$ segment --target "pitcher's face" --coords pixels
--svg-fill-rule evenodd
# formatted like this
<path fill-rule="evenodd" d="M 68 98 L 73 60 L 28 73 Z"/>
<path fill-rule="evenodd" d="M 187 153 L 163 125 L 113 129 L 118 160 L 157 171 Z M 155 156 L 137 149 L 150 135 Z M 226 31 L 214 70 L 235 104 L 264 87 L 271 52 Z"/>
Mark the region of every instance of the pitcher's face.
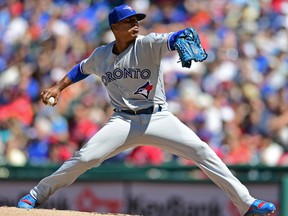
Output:
<path fill-rule="evenodd" d="M 139 31 L 139 25 L 138 20 L 136 16 L 133 16 L 118 22 L 114 24 L 113 25 L 113 29 L 115 34 L 117 34 L 117 36 L 124 38 L 124 37 L 128 39 L 127 40 L 131 38 L 135 39 L 138 35 Z"/>

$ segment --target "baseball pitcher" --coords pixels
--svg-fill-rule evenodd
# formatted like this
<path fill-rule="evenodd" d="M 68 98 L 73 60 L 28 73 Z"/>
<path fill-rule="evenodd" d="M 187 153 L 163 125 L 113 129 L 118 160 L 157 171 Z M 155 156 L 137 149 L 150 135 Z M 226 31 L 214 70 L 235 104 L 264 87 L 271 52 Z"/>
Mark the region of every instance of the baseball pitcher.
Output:
<path fill-rule="evenodd" d="M 175 50 L 178 54 L 183 67 L 190 67 L 193 61 L 202 61 L 206 59 L 207 55 L 200 42 L 197 32 L 192 27 L 177 32 L 165 33 L 151 33 L 146 36 L 139 35 L 139 27 L 138 22 L 147 16 L 142 13 L 138 13 L 128 5 L 124 4 L 114 8 L 109 15 L 109 21 L 110 27 L 115 37 L 115 41 L 95 49 L 89 57 L 78 64 L 59 82 L 41 93 L 43 103 L 56 105 L 62 90 L 75 83 L 93 74 L 101 78 L 102 82 L 109 94 L 111 104 L 114 108 L 114 113 L 104 127 L 99 131 L 78 151 L 53 174 L 41 180 L 32 190 L 18 202 L 18 208 L 34 208 L 42 204 L 58 189 L 72 184 L 82 173 L 125 150 L 143 143 L 159 147 L 171 153 L 193 161 L 211 180 L 223 190 L 238 209 L 241 216 L 256 215 L 268 215 L 276 210 L 274 204 L 253 198 L 247 189 L 239 180 L 234 177 L 227 167 L 207 144 L 200 139 L 193 131 L 177 119 L 173 114 L 168 111 L 164 88 L 163 73 L 161 66 L 161 59 L 167 53 Z"/>

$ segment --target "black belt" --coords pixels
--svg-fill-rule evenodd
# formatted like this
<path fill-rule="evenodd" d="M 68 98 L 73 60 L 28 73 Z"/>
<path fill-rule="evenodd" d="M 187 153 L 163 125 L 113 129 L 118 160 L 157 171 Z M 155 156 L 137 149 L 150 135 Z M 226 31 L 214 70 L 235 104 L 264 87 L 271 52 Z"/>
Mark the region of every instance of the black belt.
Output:
<path fill-rule="evenodd" d="M 133 115 L 146 114 L 153 114 L 154 112 L 154 106 L 152 106 L 148 108 L 135 111 L 133 110 L 122 110 L 115 108 L 114 111 L 117 112 L 122 112 Z M 163 109 L 162 108 L 159 104 L 157 112 L 159 112 Z"/>

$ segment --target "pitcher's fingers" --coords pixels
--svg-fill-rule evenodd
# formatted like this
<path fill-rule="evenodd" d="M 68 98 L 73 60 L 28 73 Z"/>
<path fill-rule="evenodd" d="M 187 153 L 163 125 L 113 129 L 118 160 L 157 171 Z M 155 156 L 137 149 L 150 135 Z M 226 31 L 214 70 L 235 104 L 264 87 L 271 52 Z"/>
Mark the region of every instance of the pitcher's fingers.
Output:
<path fill-rule="evenodd" d="M 45 90 L 41 92 L 41 98 L 43 103 L 47 105 L 48 103 L 49 95 L 47 91 L 48 90 Z"/>

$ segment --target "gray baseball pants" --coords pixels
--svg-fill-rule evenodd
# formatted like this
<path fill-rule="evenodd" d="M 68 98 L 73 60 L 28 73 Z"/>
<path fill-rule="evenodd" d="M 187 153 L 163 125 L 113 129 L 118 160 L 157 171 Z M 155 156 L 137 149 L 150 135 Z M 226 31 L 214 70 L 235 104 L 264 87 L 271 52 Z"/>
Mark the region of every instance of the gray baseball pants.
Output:
<path fill-rule="evenodd" d="M 115 112 L 106 125 L 93 136 L 79 151 L 75 152 L 74 156 L 68 160 L 55 172 L 49 176 L 41 180 L 38 185 L 31 190 L 30 194 L 37 199 L 40 204 L 46 201 L 57 189 L 72 184 L 82 173 L 95 166 L 100 164 L 105 160 L 129 148 L 144 144 L 156 146 L 161 148 L 171 153 L 185 158 L 194 161 L 199 168 L 217 185 L 223 190 L 238 209 L 242 216 L 246 213 L 248 209 L 255 199 L 249 193 L 246 187 L 236 178 L 232 174 L 227 167 L 218 157 L 212 149 L 204 142 L 189 128 L 168 111 L 163 111 L 148 115 L 131 115 L 120 112 Z"/>

